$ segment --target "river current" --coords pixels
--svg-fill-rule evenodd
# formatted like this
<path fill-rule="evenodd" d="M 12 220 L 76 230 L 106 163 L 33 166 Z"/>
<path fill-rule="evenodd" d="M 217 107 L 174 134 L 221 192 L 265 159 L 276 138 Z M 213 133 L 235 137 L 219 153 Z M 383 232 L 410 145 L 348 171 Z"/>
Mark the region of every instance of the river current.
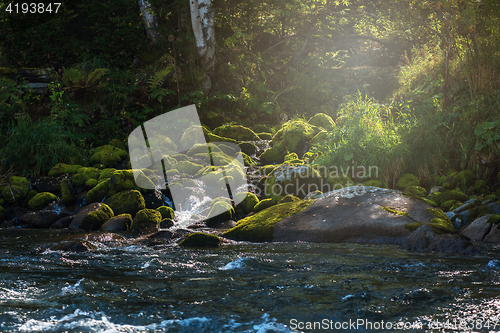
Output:
<path fill-rule="evenodd" d="M 381 332 L 407 331 L 448 332 L 487 332 L 500 330 L 500 247 L 481 247 L 481 255 L 465 258 L 440 254 L 417 254 L 405 252 L 392 245 L 286 243 L 246 243 L 226 244 L 217 249 L 185 249 L 172 244 L 145 246 L 129 240 L 111 244 L 96 244 L 97 250 L 81 254 L 52 251 L 48 249 L 69 231 L 63 230 L 41 230 L 13 228 L 0 231 L 0 332 L 318 332 L 368 331 Z"/>

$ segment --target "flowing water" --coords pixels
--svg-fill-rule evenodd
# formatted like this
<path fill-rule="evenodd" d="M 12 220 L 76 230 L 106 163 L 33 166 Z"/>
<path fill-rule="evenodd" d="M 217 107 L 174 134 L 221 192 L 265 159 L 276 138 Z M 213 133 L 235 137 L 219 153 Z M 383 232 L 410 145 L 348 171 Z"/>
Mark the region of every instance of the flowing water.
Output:
<path fill-rule="evenodd" d="M 185 249 L 172 244 L 149 247 L 139 244 L 132 239 L 116 243 L 96 244 L 98 250 L 79 254 L 48 250 L 51 246 L 70 232 L 62 230 L 3 229 L 0 234 L 0 332 L 293 332 L 326 331 L 402 331 L 405 326 L 434 332 L 469 331 L 485 332 L 499 330 L 500 318 L 500 248 L 484 247 L 480 256 L 465 258 L 435 254 L 414 254 L 405 252 L 392 245 L 283 243 L 252 244 L 248 243 L 226 244 L 217 249 Z M 447 322 L 445 330 L 436 326 Z"/>

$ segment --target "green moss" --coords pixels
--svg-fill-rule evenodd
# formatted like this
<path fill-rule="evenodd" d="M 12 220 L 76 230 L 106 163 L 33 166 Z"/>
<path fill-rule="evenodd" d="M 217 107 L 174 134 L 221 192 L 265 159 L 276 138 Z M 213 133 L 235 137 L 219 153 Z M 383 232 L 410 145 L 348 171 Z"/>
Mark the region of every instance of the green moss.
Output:
<path fill-rule="evenodd" d="M 31 199 L 35 197 L 38 193 L 36 190 L 30 190 L 26 196 L 24 200 L 25 203 L 27 204 Z"/>
<path fill-rule="evenodd" d="M 115 214 L 122 214 L 127 213 L 133 215 L 135 215 L 137 212 L 146 208 L 145 201 L 142 195 L 139 191 L 135 190 L 128 190 L 113 194 L 110 198 L 106 199 L 105 203 L 112 209 Z"/>
<path fill-rule="evenodd" d="M 29 209 L 33 211 L 41 210 L 42 209 L 50 203 L 56 200 L 57 200 L 57 196 L 51 193 L 47 192 L 37 193 L 30 201 L 29 199 L 28 205 Z"/>
<path fill-rule="evenodd" d="M 420 181 L 416 176 L 407 173 L 402 176 L 401 177 L 398 181 L 396 185 L 396 187 L 401 188 L 399 189 L 404 189 L 411 186 L 418 186 L 420 185 Z"/>
<path fill-rule="evenodd" d="M 284 162 L 287 163 L 291 161 L 297 160 L 299 159 L 297 154 L 295 153 L 291 153 L 287 155 L 284 158 Z"/>
<path fill-rule="evenodd" d="M 444 234 L 452 234 L 456 233 L 456 231 L 450 220 L 442 210 L 435 208 L 428 208 L 427 211 L 436 217 L 431 219 L 430 223 L 418 222 L 414 222 L 406 224 L 405 228 L 411 231 L 415 230 L 422 225 L 426 224 L 430 226 L 434 232 L 439 235 Z"/>
<path fill-rule="evenodd" d="M 5 202 L 6 201 L 2 198 L 0 198 L 0 206 L 3 206 Z"/>
<path fill-rule="evenodd" d="M 257 174 L 261 176 L 265 175 L 269 175 L 276 167 L 275 165 L 266 165 L 262 167 L 257 171 Z"/>
<path fill-rule="evenodd" d="M 328 132 L 324 130 L 322 130 L 312 138 L 310 142 L 312 144 L 317 144 L 321 142 L 326 141 L 328 137 Z"/>
<path fill-rule="evenodd" d="M 272 140 L 272 135 L 271 133 L 263 132 L 261 133 L 256 134 L 259 136 L 261 140 Z"/>
<path fill-rule="evenodd" d="M 98 179 L 99 183 L 107 179 L 111 178 L 112 174 L 113 175 L 116 170 L 115 168 L 108 168 L 101 170 L 101 171 Z"/>
<path fill-rule="evenodd" d="M 129 229 L 136 232 L 144 233 L 151 232 L 157 229 L 160 223 L 162 218 L 161 213 L 155 210 L 149 209 L 143 209 L 137 213 L 133 220 L 132 224 Z"/>
<path fill-rule="evenodd" d="M 236 205 L 237 210 L 241 210 L 244 214 L 247 214 L 253 211 L 255 206 L 259 203 L 259 201 L 258 197 L 254 194 L 250 192 L 240 192 L 235 195 L 235 202 L 239 202 L 237 206 Z"/>
<path fill-rule="evenodd" d="M 89 179 L 89 180 L 85 182 L 85 188 L 88 189 L 92 189 L 94 187 L 98 184 L 98 180 L 96 179 Z"/>
<path fill-rule="evenodd" d="M 206 225 L 209 227 L 215 227 L 218 223 L 223 222 L 230 220 L 234 218 L 235 211 L 231 204 L 225 201 L 220 200 L 216 200 L 212 203 L 208 216 L 207 214 Z"/>
<path fill-rule="evenodd" d="M 207 133 L 206 135 L 208 143 L 209 142 L 223 142 L 236 143 L 237 141 L 233 139 L 220 136 L 216 135 L 212 133 Z"/>
<path fill-rule="evenodd" d="M 426 189 L 420 186 L 409 186 L 403 190 L 403 194 L 409 197 L 414 198 L 420 198 L 424 197 L 427 193 Z"/>
<path fill-rule="evenodd" d="M 481 195 L 485 195 L 489 193 L 489 188 L 486 180 L 476 180 L 474 184 L 474 188 L 473 189 L 475 193 Z"/>
<path fill-rule="evenodd" d="M 396 210 L 395 208 L 387 207 L 388 206 L 384 206 L 381 208 L 388 212 L 397 215 L 404 216 L 408 216 L 408 213 L 403 211 Z"/>
<path fill-rule="evenodd" d="M 105 204 L 101 204 L 99 208 L 95 211 L 91 212 L 84 217 L 80 226 L 83 230 L 99 230 L 102 225 L 107 221 L 114 217 L 114 213 L 110 207 Z"/>
<path fill-rule="evenodd" d="M 247 153 L 242 152 L 241 154 L 243 159 L 244 165 L 247 166 L 252 166 L 257 164 L 251 157 L 246 154 Z"/>
<path fill-rule="evenodd" d="M 156 211 L 160 212 L 161 215 L 163 219 L 167 218 L 172 219 L 174 219 L 175 215 L 175 214 L 174 210 L 170 207 L 165 206 L 161 206 L 157 208 L 156 207 Z"/>
<path fill-rule="evenodd" d="M 425 202 L 432 207 L 437 207 L 437 204 L 433 201 L 429 199 L 425 198 L 421 198 L 421 200 Z"/>
<path fill-rule="evenodd" d="M 1 179 L 0 183 L 6 183 L 7 185 L 0 187 L 2 196 L 7 203 L 11 204 L 21 202 L 26 196 L 30 190 L 30 183 L 27 179 L 23 177 L 12 176 L 6 181 Z"/>
<path fill-rule="evenodd" d="M 445 202 L 440 206 L 446 210 L 450 211 L 452 207 L 456 205 L 457 203 L 460 204 L 460 202 L 456 200 L 450 200 Z"/>
<path fill-rule="evenodd" d="M 492 200 L 490 201 L 495 201 L 497 198 L 498 197 L 494 194 L 491 194 L 487 195 L 483 197 L 483 201 Z"/>
<path fill-rule="evenodd" d="M 258 151 L 258 147 L 252 142 L 242 142 L 238 144 L 239 147 L 242 152 L 248 155 L 254 155 Z"/>
<path fill-rule="evenodd" d="M 282 199 L 278 201 L 278 204 L 290 202 L 294 202 L 301 201 L 301 199 L 293 195 L 287 195 L 282 198 Z"/>
<path fill-rule="evenodd" d="M 90 159 L 91 164 L 97 164 L 102 165 L 106 167 L 110 167 L 116 164 L 121 162 L 128 157 L 128 153 L 125 151 L 116 147 L 107 145 L 96 148 L 94 151 L 94 153 Z"/>
<path fill-rule="evenodd" d="M 276 147 L 271 147 L 267 149 L 259 156 L 261 163 L 268 164 L 282 163 L 284 159 L 284 153 Z"/>
<path fill-rule="evenodd" d="M 126 229 L 129 229 L 132 223 L 133 219 L 131 214 L 125 213 L 123 214 L 121 214 L 114 217 L 113 219 L 122 218 L 125 220 L 124 222 Z"/>
<path fill-rule="evenodd" d="M 72 176 L 72 184 L 75 186 L 80 186 L 85 184 L 88 180 L 93 179 L 98 179 L 100 174 L 100 170 L 96 168 L 88 167 L 83 167 L 79 169 L 78 168 L 78 172 Z"/>
<path fill-rule="evenodd" d="M 434 216 L 441 219 L 447 220 L 449 221 L 448 217 L 447 216 L 441 209 L 435 208 L 429 208 L 425 210 Z"/>
<path fill-rule="evenodd" d="M 328 175 L 327 178 L 327 182 L 330 186 L 330 190 L 335 190 L 340 189 L 346 187 L 355 185 L 354 181 L 348 176 L 339 175 L 337 176 L 333 175 Z"/>
<path fill-rule="evenodd" d="M 254 211 L 257 212 L 261 211 L 270 207 L 274 205 L 276 203 L 270 198 L 266 199 L 264 199 L 258 202 L 254 207 Z"/>
<path fill-rule="evenodd" d="M 218 135 L 224 137 L 231 138 L 238 141 L 254 141 L 259 139 L 255 132 L 248 128 L 240 125 L 223 125 L 213 130 L 213 134 Z"/>
<path fill-rule="evenodd" d="M 299 201 L 282 203 L 261 211 L 253 215 L 240 220 L 235 227 L 224 233 L 223 236 L 231 239 L 258 242 L 268 242 L 273 240 L 274 226 L 284 218 L 300 212 L 313 203 L 313 200 L 307 200 L 303 201 Z"/>
<path fill-rule="evenodd" d="M 274 135 L 273 140 L 275 146 L 282 152 L 286 151 L 293 152 L 302 154 L 303 145 L 314 137 L 315 131 L 313 127 L 304 121 L 300 120 L 292 121 L 285 123 L 281 129 Z"/>
<path fill-rule="evenodd" d="M 49 171 L 48 176 L 58 176 L 66 174 L 74 174 L 78 172 L 78 168 L 79 169 L 83 167 L 80 165 L 70 165 L 62 163 L 59 163 L 56 165 Z"/>
<path fill-rule="evenodd" d="M 438 206 L 440 206 L 445 202 L 451 200 L 455 200 L 463 202 L 466 201 L 467 197 L 466 196 L 460 189 L 456 188 L 456 189 L 450 191 L 440 192 L 436 192 L 430 195 L 430 199 L 435 202 Z"/>
<path fill-rule="evenodd" d="M 86 202 L 89 203 L 100 202 L 104 199 L 108 192 L 110 188 L 110 179 L 106 179 L 87 192 L 86 197 Z"/>
<path fill-rule="evenodd" d="M 69 187 L 69 182 L 67 178 L 65 178 L 61 180 L 61 188 L 62 200 L 63 204 L 68 205 L 74 203 L 75 197 Z"/>
<path fill-rule="evenodd" d="M 208 153 L 210 148 L 211 153 L 212 152 L 223 152 L 214 144 L 194 144 L 193 147 L 188 150 L 187 155 L 192 156 L 199 153 Z"/>
<path fill-rule="evenodd" d="M 369 180 L 362 184 L 365 186 L 371 186 L 378 187 L 382 187 L 382 182 L 378 180 L 374 179 L 376 180 Z"/>
<path fill-rule="evenodd" d="M 489 223 L 498 224 L 499 224 L 500 220 L 500 215 L 498 214 L 494 214 L 490 216 L 488 220 Z"/>
<path fill-rule="evenodd" d="M 180 161 L 178 162 L 171 167 L 175 169 L 176 169 L 183 173 L 185 173 L 189 175 L 196 175 L 197 172 L 203 168 L 203 165 L 198 164 L 188 161 Z"/>
<path fill-rule="evenodd" d="M 197 232 L 187 235 L 179 244 L 180 246 L 187 247 L 218 247 L 222 242 L 218 236 L 204 233 Z"/>
<path fill-rule="evenodd" d="M 136 189 L 134 190 L 144 191 L 144 189 L 153 189 L 154 185 L 152 181 L 142 172 L 136 170 L 137 174 L 137 184 L 132 170 L 118 170 L 113 173 L 113 177 L 109 180 L 113 180 L 110 185 L 110 191 L 107 195 L 113 195 L 117 193 L 122 191 Z M 140 184 L 141 186 L 136 185 Z"/>
<path fill-rule="evenodd" d="M 126 147 L 124 142 L 120 140 L 116 139 L 112 139 L 109 143 L 109 145 L 116 147 L 123 150 L 126 150 Z"/>
<path fill-rule="evenodd" d="M 311 125 L 317 126 L 326 129 L 332 129 L 335 127 L 335 123 L 331 117 L 326 114 L 322 113 L 318 113 L 309 119 L 308 123 Z"/>

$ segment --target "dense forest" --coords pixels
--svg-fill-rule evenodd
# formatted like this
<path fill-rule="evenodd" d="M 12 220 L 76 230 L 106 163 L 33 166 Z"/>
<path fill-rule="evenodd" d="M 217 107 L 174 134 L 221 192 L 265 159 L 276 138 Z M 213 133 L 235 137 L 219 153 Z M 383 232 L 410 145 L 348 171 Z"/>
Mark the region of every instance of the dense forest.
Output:
<path fill-rule="evenodd" d="M 227 123 L 238 123 L 260 132 L 275 133 L 290 120 L 308 119 L 318 113 L 325 113 L 335 119 L 335 124 L 320 143 L 310 147 L 309 156 L 312 162 L 327 165 L 377 165 L 388 182 L 405 172 L 413 173 L 430 185 L 438 175 L 446 173 L 448 169 L 469 170 L 481 177 L 494 171 L 498 173 L 500 138 L 500 5 L 497 0 L 317 0 L 263 1 L 208 0 L 214 15 L 213 26 L 215 38 L 214 66 L 208 70 L 197 49 L 189 1 L 150 0 L 157 38 L 148 38 L 138 2 L 130 0 L 65 1 L 57 11 L 25 14 L 10 1 L 0 1 L 0 138 L 0 174 L 44 175 L 58 162 L 86 164 L 92 149 L 115 139 L 124 141 L 136 126 L 158 115 L 185 105 L 196 104 L 203 123 L 210 130 Z M 46 93 L 38 93 L 28 87 L 25 72 L 45 74 L 49 83 Z"/>

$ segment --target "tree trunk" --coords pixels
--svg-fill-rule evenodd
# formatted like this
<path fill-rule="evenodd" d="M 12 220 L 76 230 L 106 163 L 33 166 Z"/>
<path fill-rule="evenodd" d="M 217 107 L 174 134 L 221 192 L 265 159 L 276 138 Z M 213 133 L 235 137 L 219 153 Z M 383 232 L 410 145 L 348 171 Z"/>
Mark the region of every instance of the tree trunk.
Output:
<path fill-rule="evenodd" d="M 207 81 L 204 85 L 205 90 L 210 90 L 211 82 L 210 78 L 213 74 L 215 69 L 215 46 L 214 23 L 214 13 L 211 0 L 190 0 L 190 9 L 193 32 L 196 40 L 196 45 L 198 53 L 201 59 L 201 65 L 203 69 L 208 75 L 209 77 Z"/>
<path fill-rule="evenodd" d="M 151 8 L 151 4 L 146 0 L 139 0 L 138 3 L 140 10 L 142 18 L 143 23 L 147 33 L 148 38 L 153 42 L 157 40 L 160 35 L 157 29 L 158 27 L 156 20 Z"/>

